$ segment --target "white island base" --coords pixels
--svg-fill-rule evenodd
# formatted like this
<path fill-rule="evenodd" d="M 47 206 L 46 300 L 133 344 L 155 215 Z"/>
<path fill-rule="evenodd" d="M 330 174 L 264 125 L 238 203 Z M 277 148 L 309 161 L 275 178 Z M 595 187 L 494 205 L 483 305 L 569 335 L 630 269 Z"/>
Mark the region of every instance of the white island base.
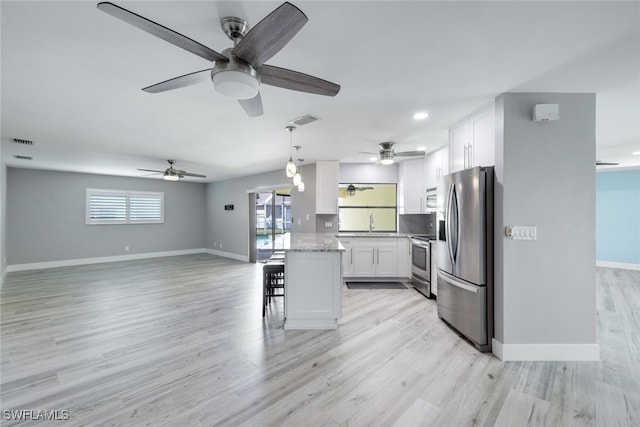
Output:
<path fill-rule="evenodd" d="M 337 321 L 342 315 L 342 271 L 341 248 L 336 250 L 309 250 L 297 251 L 293 249 L 286 251 L 285 266 L 285 316 L 284 329 L 337 329 Z"/>

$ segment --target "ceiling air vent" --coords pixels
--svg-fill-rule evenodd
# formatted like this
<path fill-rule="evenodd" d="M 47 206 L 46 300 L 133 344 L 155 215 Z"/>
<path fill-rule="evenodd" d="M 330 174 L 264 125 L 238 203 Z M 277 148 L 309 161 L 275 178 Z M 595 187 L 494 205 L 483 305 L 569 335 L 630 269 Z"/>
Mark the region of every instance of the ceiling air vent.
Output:
<path fill-rule="evenodd" d="M 293 121 L 289 122 L 297 126 L 301 126 L 319 120 L 319 118 L 311 115 L 307 114 L 305 115 L 292 120 Z"/>
<path fill-rule="evenodd" d="M 34 159 L 30 156 L 18 155 L 14 155 L 13 157 L 19 160 L 32 160 Z"/>
<path fill-rule="evenodd" d="M 17 138 L 13 138 L 13 142 L 17 144 L 23 145 L 32 146 L 34 145 L 34 141 L 22 139 Z"/>

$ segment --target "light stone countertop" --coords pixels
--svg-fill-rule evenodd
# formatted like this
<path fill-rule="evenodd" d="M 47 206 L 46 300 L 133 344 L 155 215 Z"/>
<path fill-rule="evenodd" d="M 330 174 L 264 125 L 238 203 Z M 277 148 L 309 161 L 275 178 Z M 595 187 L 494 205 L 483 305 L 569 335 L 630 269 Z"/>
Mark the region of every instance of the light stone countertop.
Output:
<path fill-rule="evenodd" d="M 410 237 L 416 235 L 416 233 L 411 233 L 389 232 L 377 232 L 341 232 L 337 234 L 337 238 L 370 237 L 396 237 L 394 238 L 403 237 Z"/>
<path fill-rule="evenodd" d="M 295 252 L 341 252 L 345 250 L 344 246 L 339 241 L 333 234 L 323 233 L 291 233 L 288 239 L 284 240 L 282 248 L 276 248 L 280 250 Z"/>

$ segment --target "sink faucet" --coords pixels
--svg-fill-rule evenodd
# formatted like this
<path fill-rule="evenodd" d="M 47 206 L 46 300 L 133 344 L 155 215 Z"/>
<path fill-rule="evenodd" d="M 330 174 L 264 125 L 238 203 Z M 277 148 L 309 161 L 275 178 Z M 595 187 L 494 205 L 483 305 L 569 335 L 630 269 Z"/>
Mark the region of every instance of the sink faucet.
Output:
<path fill-rule="evenodd" d="M 369 219 L 369 232 L 370 232 L 375 229 L 375 227 L 373 218 L 373 214 L 374 213 L 370 212 Z"/>

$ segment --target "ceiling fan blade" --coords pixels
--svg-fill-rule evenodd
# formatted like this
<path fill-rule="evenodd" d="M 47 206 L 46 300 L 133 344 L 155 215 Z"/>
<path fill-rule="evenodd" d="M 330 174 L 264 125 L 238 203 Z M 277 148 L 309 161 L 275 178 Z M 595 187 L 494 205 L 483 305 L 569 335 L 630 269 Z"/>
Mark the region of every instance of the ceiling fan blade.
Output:
<path fill-rule="evenodd" d="M 262 116 L 263 112 L 263 106 L 260 93 L 258 92 L 256 96 L 252 98 L 248 99 L 242 99 L 238 101 L 249 117 L 255 117 Z"/>
<path fill-rule="evenodd" d="M 297 33 L 306 23 L 308 19 L 302 11 L 292 4 L 285 2 L 256 24 L 242 39 L 233 49 L 232 54 L 257 68 L 263 64 L 284 47 Z"/>
<path fill-rule="evenodd" d="M 155 36 L 210 61 L 228 61 L 228 58 L 221 54 L 189 38 L 166 27 L 121 7 L 109 2 L 101 2 L 97 4 L 98 9 Z"/>
<path fill-rule="evenodd" d="M 157 93 L 180 88 L 192 85 L 209 80 L 210 80 L 210 74 L 204 72 L 210 72 L 212 69 L 205 69 L 170 79 L 144 88 L 141 90 L 151 93 Z"/>
<path fill-rule="evenodd" d="M 596 161 L 596 166 L 608 166 L 619 165 L 619 163 L 615 162 L 608 162 Z"/>
<path fill-rule="evenodd" d="M 311 93 L 328 96 L 334 96 L 340 91 L 340 85 L 312 76 L 292 70 L 273 66 L 265 65 L 259 68 L 258 72 L 260 76 L 261 83 L 292 90 Z"/>
<path fill-rule="evenodd" d="M 376 155 L 376 156 L 380 154 L 376 152 L 364 152 L 360 151 L 357 153 L 363 154 Z"/>
<path fill-rule="evenodd" d="M 138 168 L 137 170 L 141 171 L 150 172 L 160 173 L 164 173 L 165 171 L 154 170 L 146 169 L 142 169 Z"/>
<path fill-rule="evenodd" d="M 396 151 L 395 156 L 420 156 L 425 155 L 425 151 L 407 151 L 405 152 L 397 152 Z"/>
<path fill-rule="evenodd" d="M 180 175 L 182 176 L 195 177 L 202 178 L 206 178 L 206 175 L 197 174 L 193 173 L 185 172 L 186 171 L 181 171 Z"/>

